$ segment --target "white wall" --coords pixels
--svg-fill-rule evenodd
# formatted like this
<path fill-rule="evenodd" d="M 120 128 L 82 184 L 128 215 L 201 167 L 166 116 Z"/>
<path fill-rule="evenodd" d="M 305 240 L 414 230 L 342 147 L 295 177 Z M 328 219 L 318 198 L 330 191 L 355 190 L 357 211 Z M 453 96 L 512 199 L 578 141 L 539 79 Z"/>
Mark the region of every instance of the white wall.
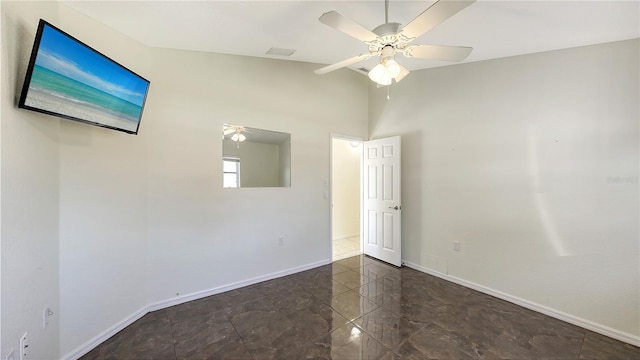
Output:
<path fill-rule="evenodd" d="M 158 49 L 151 50 L 156 65 L 152 82 L 154 99 L 165 106 L 152 108 L 147 115 L 152 117 L 144 131 L 149 137 L 148 168 L 150 287 L 152 301 L 164 301 L 180 294 L 189 294 L 316 262 L 330 260 L 329 203 L 323 195 L 329 188 L 322 185 L 329 180 L 329 133 L 336 132 L 361 137 L 367 133 L 367 79 L 347 69 L 324 76 L 313 75 L 313 70 L 319 65 L 243 57 Z M 222 150 L 220 133 L 224 122 L 291 133 L 291 188 L 222 189 Z M 278 237 L 284 237 L 285 247 L 278 246 Z"/>
<path fill-rule="evenodd" d="M 638 177 L 639 157 L 639 40 L 634 40 L 413 72 L 393 89 L 387 102 L 385 89 L 369 88 L 370 132 L 372 138 L 403 135 L 403 258 L 409 263 L 505 293 L 591 323 L 630 341 L 640 343 L 640 286 Z M 462 252 L 451 251 L 454 240 L 462 242 Z"/>
<path fill-rule="evenodd" d="M 3 263 L 2 294 L 3 298 L 2 351 L 17 348 L 19 336 L 26 331 L 30 334 L 30 357 L 36 359 L 50 359 L 76 348 L 147 305 L 146 168 L 146 148 L 143 135 L 134 136 L 71 122 L 15 108 L 15 96 L 21 86 L 39 18 L 43 18 L 144 76 L 150 75 L 145 70 L 147 49 L 116 32 L 58 3 L 50 2 L 10 2 L 2 1 L 3 26 L 2 163 L 2 220 L 4 225 L 2 236 Z M 41 330 L 42 310 L 48 304 L 55 313 L 47 330 Z"/>
<path fill-rule="evenodd" d="M 147 259 L 146 156 L 144 134 L 134 136 L 79 124 L 63 122 L 60 127 L 60 249 L 61 355 L 66 354 L 118 323 L 146 307 L 148 303 L 147 282 Z"/>
<path fill-rule="evenodd" d="M 65 355 L 146 306 L 148 302 L 147 283 L 147 207 L 146 127 L 153 119 L 145 114 L 140 127 L 140 135 L 136 136 L 68 121 L 61 121 L 59 129 L 59 215 L 60 337 L 60 355 Z M 149 80 L 153 76 L 147 64 L 150 60 L 147 48 L 115 31 L 86 17 L 60 4 L 57 13 L 64 15 L 54 24 Z M 147 107 L 155 106 L 152 85 Z"/>
<path fill-rule="evenodd" d="M 332 138 L 332 199 L 333 203 L 332 212 L 332 239 L 339 239 L 356 236 L 360 235 L 360 174 L 362 145 L 360 144 L 356 147 L 351 146 L 351 141 L 337 138 Z"/>
<path fill-rule="evenodd" d="M 4 354 L 13 348 L 17 357 L 20 337 L 27 331 L 30 344 L 30 356 L 35 359 L 45 359 L 58 354 L 59 334 L 59 317 L 52 317 L 48 329 L 42 331 L 42 310 L 49 305 L 57 314 L 59 310 L 58 283 L 58 268 L 59 172 L 58 128 L 61 122 L 54 118 L 18 110 L 16 106 L 26 69 L 39 15 L 45 13 L 56 19 L 55 5 L 27 3 L 19 6 L 15 3 L 2 1 L 0 10 L 2 18 L 1 71 L 2 76 L 0 126 L 1 140 L 1 220 L 2 224 L 1 239 L 2 256 L 1 287 L 2 321 L 1 325 L 2 339 L 0 354 Z"/>

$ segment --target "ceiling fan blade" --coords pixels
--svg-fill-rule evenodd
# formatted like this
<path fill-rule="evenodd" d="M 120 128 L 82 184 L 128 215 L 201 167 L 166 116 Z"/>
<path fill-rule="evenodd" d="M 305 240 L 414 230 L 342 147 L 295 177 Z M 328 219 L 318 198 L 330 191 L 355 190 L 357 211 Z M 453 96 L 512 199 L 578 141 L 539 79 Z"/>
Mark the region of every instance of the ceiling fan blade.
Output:
<path fill-rule="evenodd" d="M 419 15 L 402 29 L 402 34 L 410 38 L 416 38 L 443 22 L 476 1 L 477 0 L 439 0 Z"/>
<path fill-rule="evenodd" d="M 331 11 L 324 14 L 319 18 L 320 22 L 336 29 L 361 41 L 366 42 L 376 40 L 377 35 L 359 24 L 335 11 Z"/>
<path fill-rule="evenodd" d="M 407 47 L 402 54 L 407 57 L 446 61 L 462 61 L 471 53 L 472 49 L 471 47 L 435 45 L 413 45 Z"/>
<path fill-rule="evenodd" d="M 350 65 L 367 59 L 377 54 L 371 54 L 367 53 L 369 54 L 364 54 L 356 56 L 328 66 L 315 70 L 314 73 L 320 75 L 345 67 Z"/>
<path fill-rule="evenodd" d="M 399 64 L 398 64 L 401 70 L 400 71 L 399 75 L 398 75 L 394 78 L 397 84 L 400 81 L 409 74 L 409 70 L 405 67 Z"/>

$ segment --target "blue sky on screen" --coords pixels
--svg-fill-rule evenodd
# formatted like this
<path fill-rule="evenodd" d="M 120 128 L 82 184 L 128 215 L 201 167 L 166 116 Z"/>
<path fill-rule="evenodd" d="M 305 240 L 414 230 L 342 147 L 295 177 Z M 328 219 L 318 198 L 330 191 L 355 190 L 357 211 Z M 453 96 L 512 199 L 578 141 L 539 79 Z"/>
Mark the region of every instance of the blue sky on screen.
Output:
<path fill-rule="evenodd" d="M 36 64 L 70 78 L 137 105 L 142 106 L 148 83 L 137 76 L 94 51 L 70 38 L 51 27 L 45 24 L 38 54 L 36 60 Z"/>

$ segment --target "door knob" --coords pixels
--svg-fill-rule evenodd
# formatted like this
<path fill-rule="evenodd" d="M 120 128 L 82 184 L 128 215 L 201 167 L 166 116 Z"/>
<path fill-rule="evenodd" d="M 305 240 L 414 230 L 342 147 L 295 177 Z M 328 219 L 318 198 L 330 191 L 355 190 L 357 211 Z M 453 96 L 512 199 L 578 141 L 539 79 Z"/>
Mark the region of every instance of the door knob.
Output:
<path fill-rule="evenodd" d="M 401 209 L 401 206 L 395 206 L 393 207 L 389 207 L 389 209 L 392 209 L 397 210 Z"/>

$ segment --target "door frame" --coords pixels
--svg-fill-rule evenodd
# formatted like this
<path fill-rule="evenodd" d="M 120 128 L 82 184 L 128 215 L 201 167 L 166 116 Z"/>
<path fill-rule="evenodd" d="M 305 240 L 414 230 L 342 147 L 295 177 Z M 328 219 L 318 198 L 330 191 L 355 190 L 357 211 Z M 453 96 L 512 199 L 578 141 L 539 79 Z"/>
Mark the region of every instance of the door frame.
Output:
<path fill-rule="evenodd" d="M 333 261 L 333 222 L 334 224 L 333 215 L 333 158 L 334 154 L 333 143 L 333 139 L 345 140 L 348 141 L 356 141 L 360 143 L 360 146 L 364 147 L 363 142 L 368 141 L 360 137 L 345 135 L 337 133 L 329 133 L 329 147 L 330 151 L 329 156 L 329 178 L 327 182 L 328 183 L 329 201 L 329 233 L 330 255 L 330 260 Z M 359 212 L 359 233 L 360 251 L 363 252 L 363 219 L 362 215 L 363 209 L 363 196 L 362 189 L 363 183 L 362 168 L 364 152 L 361 148 L 360 157 L 360 163 L 359 168 L 360 176 L 359 183 L 360 181 Z"/>

